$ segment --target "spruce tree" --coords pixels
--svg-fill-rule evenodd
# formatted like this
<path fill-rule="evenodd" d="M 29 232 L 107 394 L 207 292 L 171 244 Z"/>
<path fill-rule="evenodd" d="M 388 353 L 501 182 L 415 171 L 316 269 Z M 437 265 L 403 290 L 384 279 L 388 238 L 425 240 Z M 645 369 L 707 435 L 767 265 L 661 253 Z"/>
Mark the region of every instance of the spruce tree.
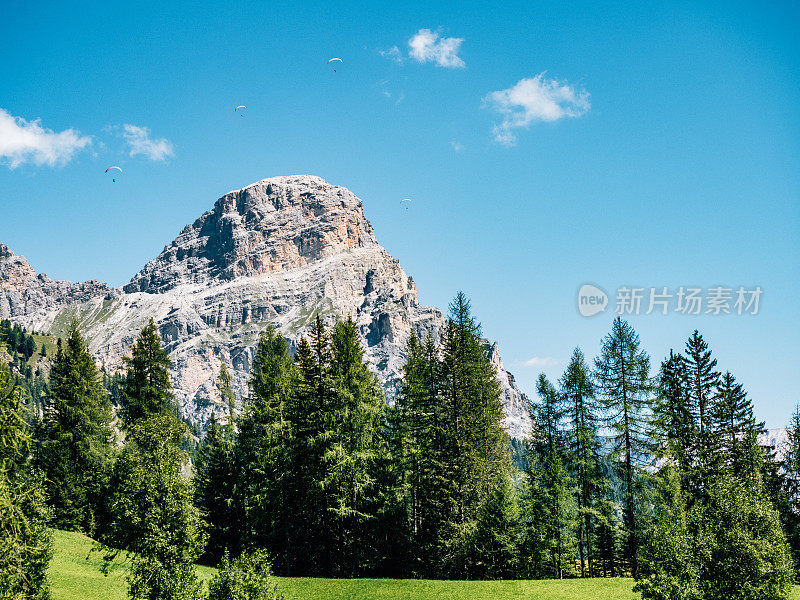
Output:
<path fill-rule="evenodd" d="M 626 557 L 633 576 L 637 575 L 638 559 L 638 539 L 640 532 L 637 526 L 637 473 L 643 461 L 647 459 L 650 442 L 648 434 L 648 408 L 651 385 L 649 378 L 650 358 L 640 347 L 639 337 L 629 323 L 617 316 L 612 325 L 612 330 L 602 341 L 601 355 L 595 360 L 596 379 L 608 420 L 608 426 L 612 429 L 613 452 L 620 460 L 620 467 L 624 484 L 623 509 L 626 538 Z"/>
<path fill-rule="evenodd" d="M 670 350 L 669 356 L 661 365 L 653 413 L 655 452 L 661 458 L 665 458 L 673 463 L 681 482 L 681 489 L 688 490 L 694 467 L 694 456 L 693 451 L 696 445 L 697 431 L 689 391 L 689 380 L 684 357 Z"/>
<path fill-rule="evenodd" d="M 686 343 L 685 354 L 685 364 L 687 368 L 689 396 L 697 432 L 696 443 L 693 451 L 695 458 L 695 472 L 692 484 L 692 493 L 695 498 L 702 497 L 709 481 L 717 471 L 715 461 L 718 456 L 715 446 L 715 439 L 712 422 L 713 408 L 719 376 L 718 372 L 714 370 L 717 364 L 716 359 L 712 358 L 708 345 L 696 329 Z"/>
<path fill-rule="evenodd" d="M 134 556 L 129 579 L 129 594 L 131 598 L 153 600 L 180 600 L 197 596 L 202 588 L 193 566 L 204 545 L 198 510 L 193 506 L 190 482 L 182 475 L 189 459 L 181 446 L 188 432 L 185 424 L 178 420 L 173 411 L 174 398 L 168 372 L 170 361 L 161 344 L 157 329 L 152 320 L 135 342 L 126 375 L 124 389 L 126 404 L 127 437 L 126 445 L 114 467 L 110 499 L 111 521 L 102 538 L 111 559 L 120 551 L 132 552 Z"/>
<path fill-rule="evenodd" d="M 566 433 L 569 465 L 575 479 L 575 498 L 578 509 L 578 548 L 581 577 L 593 576 L 593 555 L 592 538 L 596 505 L 604 487 L 603 477 L 599 460 L 600 446 L 598 435 L 599 408 L 595 396 L 595 391 L 589 368 L 580 349 L 576 348 L 565 373 L 560 380 L 560 390 L 567 429 Z"/>
<path fill-rule="evenodd" d="M 30 454 L 30 432 L 26 422 L 24 393 L 4 363 L 0 361 L 0 597 L 24 600 L 46 600 L 50 598 L 47 571 L 52 554 L 52 532 L 47 528 L 48 514 L 40 473 L 32 469 L 28 459 Z"/>
<path fill-rule="evenodd" d="M 35 456 L 36 464 L 45 474 L 47 500 L 53 510 L 53 525 L 58 528 L 81 531 L 92 536 L 102 519 L 113 452 L 113 434 L 110 426 L 112 411 L 108 395 L 101 385 L 100 374 L 75 322 L 73 322 L 64 343 L 59 345 L 50 374 L 49 393 Z"/>
<path fill-rule="evenodd" d="M 714 437 L 714 447 L 717 451 L 723 465 L 735 475 L 742 475 L 748 466 L 747 456 L 745 444 L 750 433 L 756 435 L 765 431 L 763 422 L 757 422 L 754 416 L 752 403 L 741 384 L 737 383 L 735 379 L 730 372 L 726 372 L 720 379 L 718 384 L 710 421 Z"/>
<path fill-rule="evenodd" d="M 131 356 L 125 358 L 127 373 L 122 386 L 124 403 L 123 410 L 126 424 L 130 425 L 138 420 L 174 411 L 174 396 L 169 376 L 170 358 L 161 345 L 161 340 L 157 326 L 151 317 L 148 325 L 143 329 L 133 346 Z"/>
<path fill-rule="evenodd" d="M 566 450 L 561 427 L 563 416 L 563 408 L 556 390 L 545 375 L 541 374 L 536 385 L 541 404 L 532 409 L 532 429 L 529 441 L 529 465 L 527 474 L 526 525 L 524 548 L 529 575 L 535 577 L 562 578 L 573 570 L 569 566 L 577 548 L 577 539 L 575 535 L 577 516 L 574 503 L 574 483 L 564 465 Z"/>
<path fill-rule="evenodd" d="M 226 550 L 235 552 L 239 547 L 239 527 L 241 515 L 237 514 L 235 502 L 236 480 L 233 432 L 228 422 L 221 425 L 212 413 L 205 438 L 200 446 L 197 456 L 194 480 L 194 504 L 198 508 L 203 519 L 203 528 L 207 542 L 201 560 L 210 565 L 217 565 Z"/>
<path fill-rule="evenodd" d="M 250 393 L 244 400 L 243 412 L 236 422 L 239 430 L 235 450 L 238 475 L 236 506 L 243 511 L 241 545 L 266 548 L 274 558 L 276 568 L 288 576 L 293 574 L 291 567 L 296 556 L 294 520 L 298 490 L 290 487 L 299 483 L 302 474 L 293 472 L 294 466 L 290 452 L 294 447 L 289 409 L 297 377 L 294 364 L 285 341 L 271 326 L 260 337 L 254 357 L 250 383 Z"/>
<path fill-rule="evenodd" d="M 788 437 L 784 452 L 783 469 L 785 476 L 782 481 L 782 491 L 788 505 L 789 510 L 787 511 L 784 525 L 795 565 L 800 565 L 800 405 L 797 405 L 791 417 L 788 428 Z"/>
<path fill-rule="evenodd" d="M 331 371 L 335 392 L 332 405 L 329 412 L 327 428 L 334 433 L 325 456 L 325 477 L 322 485 L 328 491 L 330 511 L 329 516 L 333 523 L 337 550 L 335 554 L 338 564 L 334 565 L 334 574 L 354 576 L 373 561 L 377 551 L 375 544 L 377 537 L 376 525 L 382 491 L 377 488 L 379 467 L 385 459 L 388 449 L 383 429 L 385 421 L 385 402 L 379 380 L 370 370 L 353 319 L 336 322 L 331 339 Z"/>
<path fill-rule="evenodd" d="M 450 473 L 450 466 L 445 449 L 447 434 L 444 407 L 440 397 L 441 386 L 440 361 L 433 339 L 430 334 L 422 342 L 413 331 L 407 343 L 407 359 L 403 369 L 402 387 L 398 403 L 398 440 L 397 459 L 401 464 L 403 493 L 405 498 L 413 549 L 412 573 L 430 577 L 443 575 L 440 558 L 453 534 L 453 525 L 456 521 L 455 502 L 456 489 Z"/>
<path fill-rule="evenodd" d="M 334 533 L 330 517 L 333 507 L 329 502 L 332 497 L 325 493 L 322 483 L 325 479 L 325 458 L 335 434 L 329 427 L 328 415 L 334 400 L 335 389 L 331 369 L 330 341 L 321 319 L 316 317 L 310 343 L 305 337 L 301 338 L 295 358 L 297 383 L 286 407 L 288 420 L 292 423 L 293 434 L 291 439 L 289 472 L 291 476 L 289 488 L 294 501 L 294 509 L 290 516 L 294 542 L 289 556 L 290 568 L 296 575 L 318 575 L 331 573 L 334 560 L 330 553 L 333 546 Z"/>

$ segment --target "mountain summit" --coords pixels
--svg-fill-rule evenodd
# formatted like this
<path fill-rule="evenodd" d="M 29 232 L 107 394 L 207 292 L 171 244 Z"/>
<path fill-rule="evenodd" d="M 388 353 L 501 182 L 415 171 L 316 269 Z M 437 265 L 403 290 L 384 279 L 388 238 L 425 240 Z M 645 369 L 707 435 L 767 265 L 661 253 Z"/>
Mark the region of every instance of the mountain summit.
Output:
<path fill-rule="evenodd" d="M 119 369 L 140 329 L 153 317 L 173 362 L 172 375 L 182 412 L 189 420 L 204 424 L 216 407 L 219 393 L 214 382 L 224 361 L 232 369 L 238 396 L 246 393 L 253 353 L 259 334 L 271 324 L 294 346 L 318 314 L 329 323 L 337 317 L 352 316 L 359 329 L 371 366 L 383 383 L 390 401 L 397 392 L 407 339 L 412 329 L 423 337 L 430 332 L 437 340 L 446 320 L 439 310 L 419 305 L 416 286 L 397 261 L 378 243 L 359 198 L 343 187 L 332 185 L 315 176 L 301 175 L 265 179 L 222 196 L 210 210 L 185 229 L 120 290 L 92 281 L 74 284 L 36 274 L 24 259 L 0 244 L 0 316 L 34 329 L 61 336 L 72 319 L 76 317 L 96 359 L 111 371 Z M 497 345 L 486 341 L 486 352 L 498 372 L 509 433 L 522 438 L 529 429 L 528 402 L 503 366 Z"/>

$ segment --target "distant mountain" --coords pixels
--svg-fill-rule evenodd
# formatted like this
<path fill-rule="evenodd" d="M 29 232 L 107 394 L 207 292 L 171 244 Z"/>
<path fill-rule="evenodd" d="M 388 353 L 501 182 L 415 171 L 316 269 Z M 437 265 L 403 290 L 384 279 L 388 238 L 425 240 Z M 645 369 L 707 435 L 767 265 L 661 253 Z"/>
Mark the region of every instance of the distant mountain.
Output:
<path fill-rule="evenodd" d="M 371 366 L 382 381 L 389 401 L 396 395 L 408 337 L 412 329 L 422 336 L 431 333 L 437 340 L 446 322 L 440 310 L 419 305 L 414 281 L 377 241 L 359 198 L 343 187 L 332 185 L 313 175 L 268 178 L 222 196 L 210 210 L 185 229 L 122 288 L 114 289 L 95 281 L 76 283 L 54 280 L 33 270 L 25 259 L 0 243 L 0 316 L 32 329 L 61 336 L 72 319 L 77 318 L 97 360 L 110 371 L 119 370 L 137 334 L 151 317 L 156 321 L 173 362 L 172 377 L 184 417 L 203 425 L 215 409 L 219 394 L 214 383 L 222 362 L 233 368 L 238 396 L 246 393 L 254 347 L 262 330 L 273 324 L 294 347 L 318 313 L 330 324 L 337 317 L 352 316 L 360 331 Z M 502 391 L 508 431 L 515 437 L 525 437 L 530 427 L 527 399 L 503 365 L 497 344 L 485 341 L 487 355 L 496 368 Z"/>

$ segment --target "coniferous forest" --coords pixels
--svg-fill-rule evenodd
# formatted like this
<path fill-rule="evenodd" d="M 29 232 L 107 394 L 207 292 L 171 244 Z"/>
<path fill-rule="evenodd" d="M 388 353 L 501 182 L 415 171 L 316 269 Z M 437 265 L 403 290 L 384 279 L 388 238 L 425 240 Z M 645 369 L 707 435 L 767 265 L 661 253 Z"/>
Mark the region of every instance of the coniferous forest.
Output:
<path fill-rule="evenodd" d="M 561 377 L 552 381 L 541 374 L 530 407 L 533 425 L 526 440 L 510 439 L 503 426 L 502 394 L 467 297 L 460 292 L 454 299 L 441 338 L 410 336 L 397 397 L 387 404 L 380 383 L 368 366 L 356 325 L 349 319 L 326 324 L 319 316 L 292 355 L 286 341 L 272 328 L 263 332 L 255 352 L 248 395 L 236 400 L 229 368 L 222 364 L 217 383 L 222 401 L 196 448 L 191 429 L 179 416 L 169 376 L 170 361 L 153 321 L 141 331 L 121 374 L 110 375 L 98 369 L 76 323 L 51 353 L 48 376 L 34 385 L 28 362 L 38 349 L 29 333 L 3 322 L 0 340 L 11 360 L 0 363 L 0 597 L 48 599 L 46 571 L 51 554 L 51 527 L 91 535 L 109 570 L 124 559 L 129 565 L 129 596 L 135 599 L 278 598 L 271 575 L 348 578 L 517 579 L 632 577 L 645 600 L 785 599 L 797 577 L 800 537 L 800 411 L 791 416 L 788 446 L 778 449 L 760 445 L 763 429 L 746 391 L 718 360 L 698 330 L 659 362 L 648 355 L 630 324 L 616 317 L 595 358 L 576 348 Z M 207 590 L 196 574 L 197 563 L 221 567 Z"/>

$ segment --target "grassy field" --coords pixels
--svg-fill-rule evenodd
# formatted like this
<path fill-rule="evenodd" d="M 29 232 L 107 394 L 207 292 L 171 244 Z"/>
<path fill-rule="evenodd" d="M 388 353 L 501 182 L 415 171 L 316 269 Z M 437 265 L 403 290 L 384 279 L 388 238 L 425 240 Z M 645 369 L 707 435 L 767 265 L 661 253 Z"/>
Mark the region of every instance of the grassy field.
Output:
<path fill-rule="evenodd" d="M 277 578 L 281 591 L 287 600 L 504 600 L 633 600 L 639 597 L 631 591 L 633 583 L 630 579 L 617 579 L 526 581 L 449 581 L 369 579 L 345 580 L 302 578 Z M 107 577 L 100 572 L 101 556 L 98 552 L 90 552 L 94 542 L 79 534 L 56 531 L 54 555 L 50 571 L 53 600 L 126 600 L 125 564 L 117 565 Z M 199 575 L 206 581 L 213 576 L 214 568 L 199 567 Z M 791 599 L 800 600 L 800 589 L 796 589 Z"/>

